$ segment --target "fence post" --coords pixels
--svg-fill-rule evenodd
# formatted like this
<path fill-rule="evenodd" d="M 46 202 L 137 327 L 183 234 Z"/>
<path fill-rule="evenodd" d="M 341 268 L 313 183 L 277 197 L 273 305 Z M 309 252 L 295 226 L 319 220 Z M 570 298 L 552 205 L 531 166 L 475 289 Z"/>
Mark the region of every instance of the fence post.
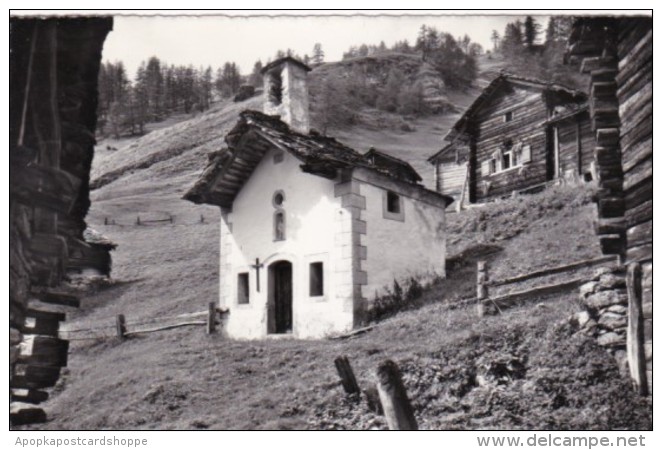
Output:
<path fill-rule="evenodd" d="M 646 372 L 646 364 L 644 348 L 643 316 L 642 311 L 642 274 L 641 265 L 637 262 L 633 262 L 627 266 L 626 282 L 628 301 L 627 355 L 630 373 L 635 389 L 640 395 L 647 395 L 648 391 Z"/>
<path fill-rule="evenodd" d="M 136 221 L 136 225 L 140 225 L 141 223 L 139 215 L 138 214 Z"/>
<path fill-rule="evenodd" d="M 479 317 L 483 317 L 486 313 L 485 310 L 484 301 L 489 298 L 487 283 L 488 276 L 487 269 L 487 265 L 485 261 L 477 261 L 477 283 L 476 285 L 477 309 Z"/>
<path fill-rule="evenodd" d="M 116 318 L 116 321 L 117 337 L 124 340 L 127 329 L 126 331 L 126 324 L 125 317 L 123 314 L 119 314 Z"/>
<path fill-rule="evenodd" d="M 204 216 L 202 213 L 200 216 L 200 223 L 204 223 Z"/>
<path fill-rule="evenodd" d="M 207 329 L 207 334 L 212 334 L 215 332 L 216 326 L 216 309 L 215 302 L 210 302 L 208 305 Z"/>
<path fill-rule="evenodd" d="M 335 366 L 340 377 L 344 389 L 347 394 L 360 393 L 360 389 L 347 356 L 338 356 L 334 361 Z"/>
<path fill-rule="evenodd" d="M 392 360 L 386 360 L 379 365 L 377 369 L 377 376 L 378 382 L 377 386 L 381 403 L 383 408 L 385 417 L 390 430 L 417 430 L 418 428 L 409 399 L 408 399 L 398 366 Z"/>
<path fill-rule="evenodd" d="M 108 217 L 105 217 L 104 220 L 104 225 L 108 225 Z"/>
<path fill-rule="evenodd" d="M 172 214 L 169 214 L 169 218 L 171 225 L 173 222 L 173 218 Z"/>

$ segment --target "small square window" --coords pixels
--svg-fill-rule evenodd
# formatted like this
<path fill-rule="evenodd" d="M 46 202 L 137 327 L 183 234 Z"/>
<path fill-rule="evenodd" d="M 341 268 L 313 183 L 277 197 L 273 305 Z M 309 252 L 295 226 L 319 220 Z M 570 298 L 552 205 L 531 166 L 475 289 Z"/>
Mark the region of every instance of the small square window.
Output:
<path fill-rule="evenodd" d="M 239 273 L 237 280 L 237 304 L 249 304 L 249 273 Z"/>
<path fill-rule="evenodd" d="M 510 168 L 512 164 L 512 161 L 511 156 L 512 156 L 511 152 L 505 152 L 504 154 L 503 152 L 502 165 L 502 170 L 505 170 Z"/>
<path fill-rule="evenodd" d="M 504 113 L 504 122 L 508 122 L 512 121 L 513 117 L 513 112 L 511 111 Z"/>
<path fill-rule="evenodd" d="M 387 195 L 387 211 L 391 213 L 398 214 L 401 212 L 400 196 L 388 190 Z"/>
<path fill-rule="evenodd" d="M 321 262 L 310 263 L 310 297 L 323 296 L 324 294 L 324 282 L 323 278 L 324 276 L 323 263 Z"/>

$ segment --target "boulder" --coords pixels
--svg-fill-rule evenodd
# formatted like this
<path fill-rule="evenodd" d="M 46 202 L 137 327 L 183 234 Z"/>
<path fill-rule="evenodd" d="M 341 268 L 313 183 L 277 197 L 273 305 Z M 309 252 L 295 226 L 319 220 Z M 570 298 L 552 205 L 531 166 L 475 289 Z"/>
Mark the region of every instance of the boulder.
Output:
<path fill-rule="evenodd" d="M 611 269 L 607 267 L 598 267 L 594 272 L 593 276 L 595 281 L 599 280 L 603 275 L 612 273 Z"/>
<path fill-rule="evenodd" d="M 618 304 L 627 305 L 627 296 L 624 292 L 613 290 L 607 290 L 594 293 L 589 295 L 585 300 L 586 305 L 594 309 L 599 309 L 606 308 L 610 306 Z"/>
<path fill-rule="evenodd" d="M 625 288 L 626 284 L 624 277 L 618 276 L 611 273 L 607 273 L 600 276 L 599 282 L 600 288 L 607 290 L 621 288 Z"/>
<path fill-rule="evenodd" d="M 598 282 L 596 281 L 591 281 L 580 286 L 579 290 L 582 298 L 586 298 L 589 295 L 595 292 L 596 286 L 597 288 Z"/>
<path fill-rule="evenodd" d="M 607 308 L 607 311 L 618 314 L 622 314 L 623 315 L 627 314 L 628 309 L 625 305 L 617 304 L 611 306 Z"/>
<path fill-rule="evenodd" d="M 598 324 L 608 329 L 613 330 L 620 328 L 625 328 L 627 325 L 627 317 L 620 314 L 613 313 L 609 312 L 605 312 L 599 317 Z"/>
<path fill-rule="evenodd" d="M 579 329 L 580 328 L 584 328 L 586 325 L 591 319 L 590 314 L 586 311 L 579 311 L 571 316 L 571 321 L 576 323 Z"/>
<path fill-rule="evenodd" d="M 599 336 L 597 339 L 598 344 L 602 346 L 608 347 L 612 347 L 625 346 L 626 343 L 624 338 L 615 333 L 611 332 L 607 332 Z"/>

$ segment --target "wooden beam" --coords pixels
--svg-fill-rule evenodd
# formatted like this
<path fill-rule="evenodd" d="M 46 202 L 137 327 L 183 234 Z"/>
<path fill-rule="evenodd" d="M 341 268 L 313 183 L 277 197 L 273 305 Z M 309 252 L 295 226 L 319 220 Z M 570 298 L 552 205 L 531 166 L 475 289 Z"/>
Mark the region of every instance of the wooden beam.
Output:
<path fill-rule="evenodd" d="M 532 272 L 500 280 L 494 280 L 488 283 L 489 286 L 499 286 L 523 281 L 544 276 L 560 273 L 601 264 L 608 262 L 617 262 L 613 256 L 605 256 L 603 257 L 579 261 L 571 264 L 568 264 Z"/>
<path fill-rule="evenodd" d="M 11 392 L 10 402 L 20 402 L 32 404 L 38 404 L 43 402 L 47 400 L 49 396 L 48 392 L 32 389 L 12 389 Z"/>
<path fill-rule="evenodd" d="M 45 423 L 47 419 L 45 412 L 40 408 L 23 408 L 10 412 L 10 423 L 14 426 L 32 424 L 41 423 Z"/>
<path fill-rule="evenodd" d="M 392 360 L 386 360 L 379 365 L 377 369 L 377 376 L 378 382 L 377 387 L 387 423 L 390 430 L 417 430 L 418 426 L 414 415 L 413 410 L 406 392 L 398 366 Z"/>
<path fill-rule="evenodd" d="M 47 388 L 55 386 L 60 375 L 60 367 L 25 365 L 18 364 L 15 369 L 15 373 L 11 379 L 10 388 L 29 389 L 36 389 Z"/>
<path fill-rule="evenodd" d="M 640 264 L 636 262 L 629 265 L 626 276 L 626 281 L 628 301 L 627 355 L 631 378 L 636 391 L 641 395 L 647 395 L 648 391 L 646 372 L 646 362 L 644 348 L 643 318 L 641 301 L 642 299 L 642 292 L 641 277 L 642 273 Z"/>
<path fill-rule="evenodd" d="M 78 308 L 80 305 L 80 300 L 75 296 L 71 294 L 51 289 L 33 288 L 31 291 L 31 295 L 36 298 L 45 303 L 64 306 L 74 307 Z"/>
<path fill-rule="evenodd" d="M 503 295 L 483 301 L 483 303 L 492 302 L 501 308 L 505 308 L 522 301 L 539 298 L 545 296 L 558 293 L 566 292 L 575 289 L 586 281 L 584 278 L 578 278 L 569 281 L 541 286 L 535 288 Z"/>
<path fill-rule="evenodd" d="M 57 367 L 64 367 L 67 365 L 69 342 L 65 340 L 51 337 L 39 336 L 27 337 L 25 342 L 26 346 L 22 348 L 17 361 L 28 365 L 33 365 Z"/>
<path fill-rule="evenodd" d="M 347 356 L 338 356 L 334 361 L 334 363 L 344 389 L 347 394 L 358 394 L 361 392 L 354 374 L 350 363 Z"/>

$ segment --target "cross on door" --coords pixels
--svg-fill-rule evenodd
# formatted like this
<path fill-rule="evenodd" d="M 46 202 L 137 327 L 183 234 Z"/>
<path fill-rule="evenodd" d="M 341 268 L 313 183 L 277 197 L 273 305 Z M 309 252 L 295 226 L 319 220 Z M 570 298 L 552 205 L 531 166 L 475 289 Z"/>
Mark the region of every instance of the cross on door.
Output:
<path fill-rule="evenodd" d="M 256 282 L 257 292 L 260 292 L 260 273 L 259 269 L 263 267 L 264 265 L 259 262 L 259 258 L 256 258 L 255 263 L 256 264 L 250 266 L 256 270 Z"/>

